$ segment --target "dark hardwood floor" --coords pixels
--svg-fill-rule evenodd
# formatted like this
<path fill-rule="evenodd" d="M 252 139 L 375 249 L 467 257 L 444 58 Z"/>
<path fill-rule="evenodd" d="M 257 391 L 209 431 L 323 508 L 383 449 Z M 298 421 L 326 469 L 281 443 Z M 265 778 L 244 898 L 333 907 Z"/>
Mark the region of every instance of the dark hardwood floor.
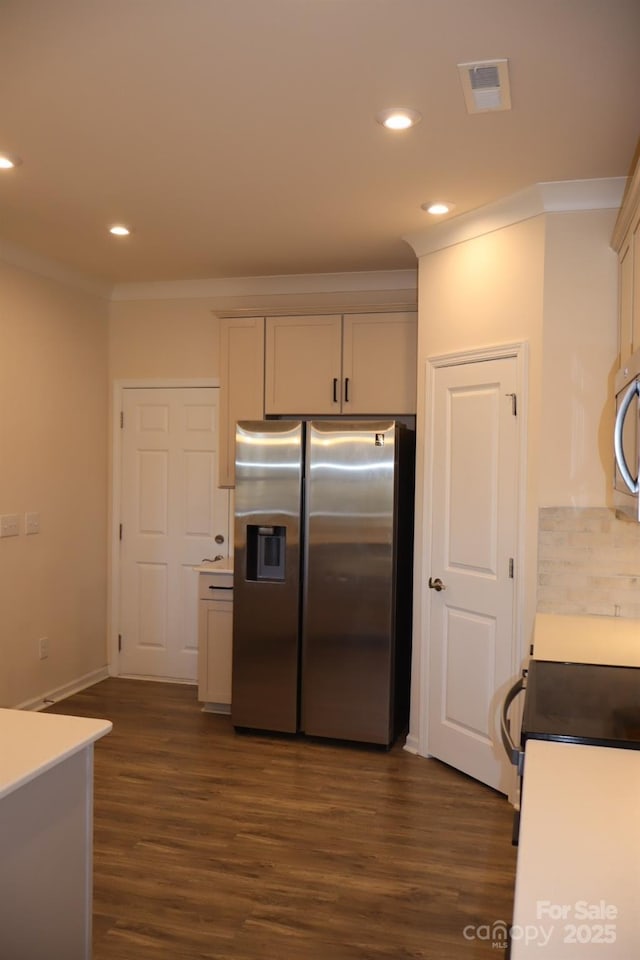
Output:
<path fill-rule="evenodd" d="M 201 713 L 194 687 L 111 678 L 50 708 L 51 712 L 109 718 L 114 731 L 95 745 L 94 960 L 432 960 L 473 960 L 505 954 L 486 940 L 465 938 L 464 927 L 511 919 L 515 863 L 511 839 L 512 810 L 505 798 L 437 761 L 414 757 L 396 745 L 390 752 L 295 739 L 236 734 L 228 718 Z"/>

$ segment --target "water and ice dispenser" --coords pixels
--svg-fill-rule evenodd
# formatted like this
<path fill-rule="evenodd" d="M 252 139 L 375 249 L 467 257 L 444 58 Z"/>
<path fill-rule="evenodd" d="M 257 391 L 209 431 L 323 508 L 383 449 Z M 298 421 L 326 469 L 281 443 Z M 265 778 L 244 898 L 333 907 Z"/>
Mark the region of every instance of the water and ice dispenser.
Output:
<path fill-rule="evenodd" d="M 286 528 L 282 526 L 251 525 L 247 525 L 247 580 L 285 581 Z"/>

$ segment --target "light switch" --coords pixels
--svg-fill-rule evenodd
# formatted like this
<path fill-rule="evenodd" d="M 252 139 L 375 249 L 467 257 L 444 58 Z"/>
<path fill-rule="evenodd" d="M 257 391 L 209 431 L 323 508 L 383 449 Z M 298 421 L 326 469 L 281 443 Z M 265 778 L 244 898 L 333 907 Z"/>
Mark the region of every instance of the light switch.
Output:
<path fill-rule="evenodd" d="M 0 538 L 15 536 L 18 536 L 20 532 L 19 521 L 19 516 L 16 514 L 9 514 L 0 516 Z"/>
<path fill-rule="evenodd" d="M 32 534 L 38 534 L 40 531 L 40 514 L 37 512 L 27 512 L 25 515 L 25 531 L 27 535 Z"/>

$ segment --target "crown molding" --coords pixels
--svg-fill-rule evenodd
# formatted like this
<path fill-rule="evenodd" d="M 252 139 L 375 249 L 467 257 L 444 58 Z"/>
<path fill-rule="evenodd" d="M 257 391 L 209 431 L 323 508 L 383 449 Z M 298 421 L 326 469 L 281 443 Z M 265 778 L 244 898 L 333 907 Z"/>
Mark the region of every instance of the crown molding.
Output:
<path fill-rule="evenodd" d="M 230 318 L 264 316 L 291 316 L 321 314 L 390 312 L 413 311 L 417 310 L 417 286 L 405 289 L 389 290 L 354 291 L 299 294 L 282 294 L 263 296 L 217 298 L 209 303 L 214 316 Z"/>
<path fill-rule="evenodd" d="M 215 313 L 225 316 L 243 316 L 320 311 L 351 312 L 415 309 L 417 304 L 417 269 L 391 270 L 233 278 L 216 278 L 200 280 L 110 284 L 72 270 L 55 261 L 0 240 L 0 260 L 102 299 L 114 301 L 137 300 L 207 299 L 209 308 Z"/>
<path fill-rule="evenodd" d="M 418 257 L 473 239 L 546 213 L 616 209 L 620 206 L 627 178 L 618 177 L 586 180 L 542 182 L 485 206 L 412 234 L 405 235 L 403 239 L 411 246 Z"/>
<path fill-rule="evenodd" d="M 592 211 L 602 209 L 619 209 L 627 180 L 624 176 L 611 178 L 587 179 L 583 180 L 542 182 L 535 185 L 541 198 L 544 213 L 559 212 L 584 211 Z"/>
<path fill-rule="evenodd" d="M 82 274 L 64 266 L 57 262 L 0 240 L 0 260 L 28 271 L 102 299 L 109 300 L 111 292 L 111 285 Z"/>
<path fill-rule="evenodd" d="M 355 294 L 368 294 L 378 291 L 386 293 L 417 289 L 417 269 L 408 270 L 394 270 L 361 272 L 309 274 L 256 277 L 205 279 L 200 280 L 118 284 L 113 287 L 110 298 L 115 301 L 130 300 L 202 299 L 212 301 L 209 305 L 216 313 L 232 305 L 239 310 L 244 304 L 255 312 L 257 304 L 280 298 L 322 299 L 334 294 L 345 294 L 351 297 Z"/>

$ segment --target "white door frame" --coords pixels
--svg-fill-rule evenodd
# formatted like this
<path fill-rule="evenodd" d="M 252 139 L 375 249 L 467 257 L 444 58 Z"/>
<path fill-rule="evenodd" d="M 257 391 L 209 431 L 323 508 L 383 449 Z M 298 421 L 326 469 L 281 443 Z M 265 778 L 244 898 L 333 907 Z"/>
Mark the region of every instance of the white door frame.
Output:
<path fill-rule="evenodd" d="M 512 357 L 517 361 L 517 391 L 519 426 L 517 513 L 517 553 L 513 634 L 511 660 L 514 675 L 519 671 L 523 656 L 523 615 L 525 595 L 525 560 L 528 382 L 528 342 L 515 342 L 460 352 L 428 357 L 424 365 L 424 393 L 419 390 L 424 408 L 418 410 L 416 477 L 413 626 L 411 702 L 411 721 L 405 749 L 428 758 L 428 719 L 430 644 L 429 628 L 432 594 L 427 585 L 432 547 L 430 515 L 433 489 L 433 429 L 435 374 L 437 368 Z"/>
<path fill-rule="evenodd" d="M 119 652 L 118 635 L 120 600 L 120 567 L 119 528 L 121 512 L 121 480 L 122 434 L 120 423 L 120 413 L 122 409 L 124 390 L 129 389 L 149 389 L 219 387 L 221 381 L 217 378 L 199 378 L 195 379 L 124 379 L 114 381 L 111 414 L 112 427 L 111 502 L 111 512 L 109 523 L 110 576 L 108 586 L 107 631 L 107 653 L 109 676 L 119 676 Z"/>

